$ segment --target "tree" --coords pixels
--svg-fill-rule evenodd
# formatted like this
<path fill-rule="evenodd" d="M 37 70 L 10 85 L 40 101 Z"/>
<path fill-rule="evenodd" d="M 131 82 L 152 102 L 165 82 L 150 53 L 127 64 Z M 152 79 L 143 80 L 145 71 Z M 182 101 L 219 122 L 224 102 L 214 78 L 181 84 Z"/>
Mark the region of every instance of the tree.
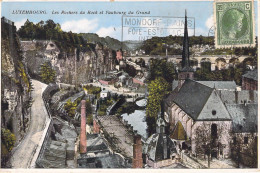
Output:
<path fill-rule="evenodd" d="M 45 63 L 41 65 L 40 72 L 40 76 L 43 82 L 48 84 L 51 83 L 55 82 L 56 74 L 55 70 L 52 69 L 50 64 L 46 62 Z"/>
<path fill-rule="evenodd" d="M 74 117 L 77 106 L 77 102 L 75 101 L 76 102 L 71 102 L 71 99 L 68 99 L 64 106 L 64 108 L 69 116 L 72 117 Z"/>
<path fill-rule="evenodd" d="M 14 146 L 16 139 L 15 135 L 12 133 L 11 132 L 9 129 L 1 128 L 1 142 L 5 145 L 6 149 L 10 152 Z"/>
<path fill-rule="evenodd" d="M 172 79 L 177 79 L 177 74 L 175 72 L 175 67 L 173 63 L 169 62 L 167 62 L 167 59 L 151 59 L 150 64 L 150 77 L 149 79 L 150 81 L 153 80 L 158 77 L 162 77 L 168 82 L 170 83 L 174 80 Z"/>
<path fill-rule="evenodd" d="M 166 94 L 168 94 L 170 89 L 170 85 L 167 82 L 163 77 L 159 77 L 149 83 L 148 87 L 149 93 L 147 106 L 146 111 L 147 122 L 148 128 L 149 133 L 153 133 L 155 130 L 155 120 L 157 116 L 159 109 L 160 111 L 160 106 L 161 102 Z"/>

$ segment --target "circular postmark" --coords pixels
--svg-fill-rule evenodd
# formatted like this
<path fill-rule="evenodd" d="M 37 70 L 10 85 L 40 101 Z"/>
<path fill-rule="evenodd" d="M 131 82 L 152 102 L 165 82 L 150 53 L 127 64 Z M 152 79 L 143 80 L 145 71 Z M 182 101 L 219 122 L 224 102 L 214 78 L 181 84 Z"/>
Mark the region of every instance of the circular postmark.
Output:
<path fill-rule="evenodd" d="M 247 31 L 249 22 L 246 16 L 246 14 L 244 14 L 244 12 L 238 9 L 233 8 L 226 11 L 222 18 L 222 30 L 225 36 L 230 39 L 237 39 L 243 36 Z"/>

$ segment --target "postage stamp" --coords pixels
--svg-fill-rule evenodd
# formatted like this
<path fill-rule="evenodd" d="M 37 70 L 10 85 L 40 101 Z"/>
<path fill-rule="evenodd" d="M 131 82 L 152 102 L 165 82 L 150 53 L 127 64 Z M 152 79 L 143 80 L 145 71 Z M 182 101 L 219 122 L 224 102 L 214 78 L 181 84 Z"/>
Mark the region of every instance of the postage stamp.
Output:
<path fill-rule="evenodd" d="M 214 4 L 214 16 L 216 28 L 215 39 L 215 44 L 216 48 L 239 47 L 255 46 L 255 39 L 254 22 L 253 17 L 254 19 L 254 14 L 253 1 L 243 1 L 245 0 L 233 1 L 232 2 L 225 0 L 217 0 Z"/>

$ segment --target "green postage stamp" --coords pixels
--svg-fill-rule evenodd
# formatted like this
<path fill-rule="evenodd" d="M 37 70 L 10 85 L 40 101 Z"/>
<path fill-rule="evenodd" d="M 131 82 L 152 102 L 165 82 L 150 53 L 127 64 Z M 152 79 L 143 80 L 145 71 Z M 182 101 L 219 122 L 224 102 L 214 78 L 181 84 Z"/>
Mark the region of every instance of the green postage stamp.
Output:
<path fill-rule="evenodd" d="M 252 0 L 238 0 L 234 1 L 226 0 L 216 0 L 214 3 L 214 15 L 216 28 L 215 37 L 215 44 L 216 48 L 240 47 L 255 46 L 255 41 L 254 10 L 254 4 Z"/>

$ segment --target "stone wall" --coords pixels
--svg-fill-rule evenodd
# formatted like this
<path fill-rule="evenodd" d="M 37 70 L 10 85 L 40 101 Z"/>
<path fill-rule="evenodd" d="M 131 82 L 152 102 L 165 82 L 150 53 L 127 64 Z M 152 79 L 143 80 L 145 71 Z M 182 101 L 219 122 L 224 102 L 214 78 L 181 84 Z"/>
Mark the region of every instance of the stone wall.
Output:
<path fill-rule="evenodd" d="M 1 32 L 2 36 L 1 43 L 1 90 L 1 102 L 2 106 L 1 113 L 1 127 L 9 129 L 16 137 L 16 145 L 21 141 L 29 127 L 30 116 L 31 96 L 31 83 L 30 78 L 27 71 L 27 68 L 22 55 L 19 42 L 19 38 L 16 32 L 16 28 L 12 22 L 3 17 L 1 21 Z"/>
<path fill-rule="evenodd" d="M 48 48 L 45 46 L 50 44 L 46 44 L 41 43 L 44 41 L 25 42 L 23 41 L 21 42 L 23 53 L 27 63 L 28 69 L 32 77 L 41 80 L 40 75 L 40 68 L 43 63 L 49 62 L 53 68 L 56 72 L 56 82 L 62 83 L 73 84 L 77 84 L 85 83 L 94 78 L 98 77 L 98 76 L 114 69 L 115 63 L 116 58 L 111 49 L 101 46 L 97 44 L 94 48 L 90 48 L 85 50 L 81 50 L 76 48 L 75 47 L 74 52 L 69 53 L 65 52 L 61 52 L 57 50 L 56 53 L 53 53 L 46 49 Z M 39 49 L 32 47 L 31 49 L 27 49 L 29 43 L 30 45 L 39 44 L 41 48 Z M 56 44 L 53 41 L 52 44 Z"/>

